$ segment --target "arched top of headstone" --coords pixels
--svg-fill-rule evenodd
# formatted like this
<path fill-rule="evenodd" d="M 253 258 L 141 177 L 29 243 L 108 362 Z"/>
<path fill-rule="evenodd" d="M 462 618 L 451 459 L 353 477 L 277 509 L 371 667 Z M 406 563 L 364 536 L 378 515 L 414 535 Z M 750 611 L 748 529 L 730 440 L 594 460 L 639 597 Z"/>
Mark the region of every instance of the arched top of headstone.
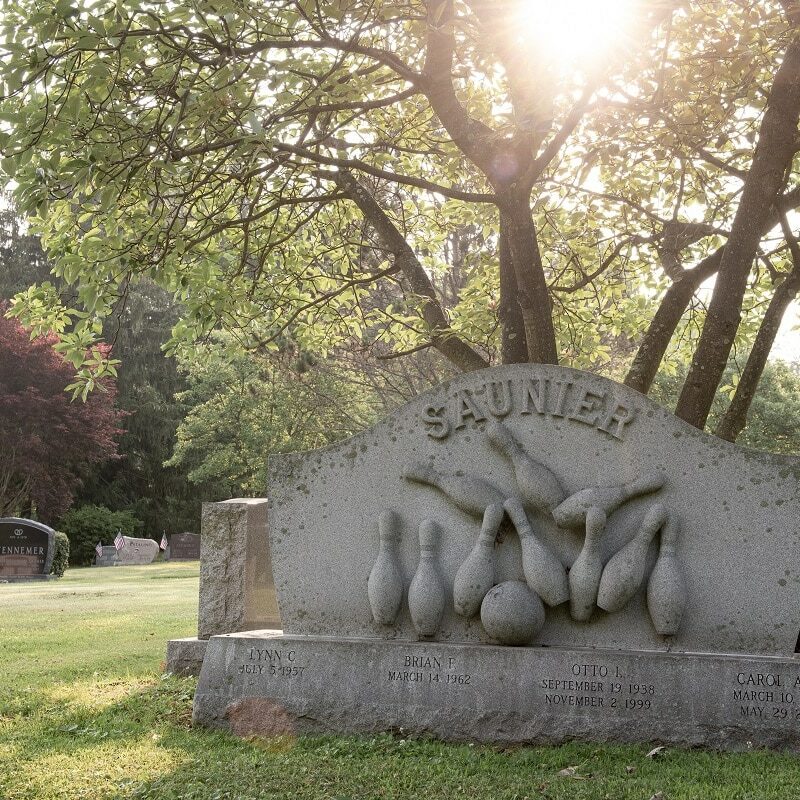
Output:
<path fill-rule="evenodd" d="M 800 544 L 800 459 L 747 450 L 699 431 L 632 389 L 596 375 L 562 367 L 528 364 L 503 366 L 460 375 L 422 394 L 368 430 L 324 449 L 269 458 L 270 531 L 274 576 L 286 633 L 415 639 L 426 626 L 415 618 L 410 587 L 419 568 L 424 522 L 436 526 L 435 566 L 447 599 L 433 637 L 442 641 L 502 641 L 506 633 L 489 621 L 490 633 L 480 621 L 480 608 L 492 585 L 525 580 L 547 604 L 544 624 L 533 643 L 550 645 L 715 652 L 793 653 L 800 629 L 800 572 L 795 555 Z M 481 536 L 489 543 L 493 574 L 484 578 L 468 564 Z M 501 513 L 484 517 L 485 508 L 499 504 Z M 677 569 L 662 566 L 674 552 Z M 383 539 L 379 538 L 379 520 L 385 519 Z M 476 586 L 473 598 L 463 587 Z"/>
<path fill-rule="evenodd" d="M 636 447 L 650 437 L 661 440 L 698 439 L 716 450 L 734 452 L 800 471 L 800 457 L 768 453 L 745 448 L 702 431 L 680 419 L 645 395 L 625 385 L 599 375 L 571 368 L 544 364 L 513 364 L 493 367 L 460 374 L 420 394 L 368 429 L 350 438 L 313 451 L 284 454 L 272 458 L 298 455 L 304 457 L 310 452 L 319 454 L 340 449 L 347 444 L 354 444 L 385 428 L 395 429 L 400 421 L 412 416 L 431 439 L 445 441 L 487 419 L 511 417 L 527 418 L 533 427 L 536 420 L 554 422 L 562 427 L 548 426 L 550 434 L 559 434 L 559 438 L 585 438 L 586 428 L 599 434 L 598 439 L 607 443 L 632 441 Z"/>

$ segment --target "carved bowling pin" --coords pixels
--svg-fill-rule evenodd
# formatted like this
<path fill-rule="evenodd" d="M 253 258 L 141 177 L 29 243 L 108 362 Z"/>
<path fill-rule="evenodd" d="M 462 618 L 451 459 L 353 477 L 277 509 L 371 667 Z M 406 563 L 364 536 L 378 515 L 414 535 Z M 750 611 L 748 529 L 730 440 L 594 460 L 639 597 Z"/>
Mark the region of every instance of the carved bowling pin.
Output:
<path fill-rule="evenodd" d="M 567 498 L 553 510 L 553 516 L 559 527 L 574 528 L 582 526 L 585 522 L 587 509 L 596 507 L 603 511 L 607 517 L 622 504 L 635 497 L 654 492 L 664 485 L 666 478 L 662 473 L 652 472 L 644 475 L 638 479 L 621 485 L 610 487 L 593 487 L 579 491 Z"/>
<path fill-rule="evenodd" d="M 585 540 L 582 550 L 569 571 L 570 603 L 570 614 L 575 621 L 588 621 L 596 604 L 599 586 L 603 570 L 603 566 L 600 553 L 600 541 L 607 519 L 602 510 L 592 507 L 587 511 Z"/>
<path fill-rule="evenodd" d="M 485 480 L 476 476 L 466 475 L 459 476 L 440 472 L 433 468 L 421 462 L 415 462 L 406 466 L 401 475 L 407 480 L 430 485 L 440 490 L 459 508 L 467 513 L 478 517 L 483 516 L 486 509 L 490 504 L 502 504 L 506 496 L 492 484 Z"/>
<path fill-rule="evenodd" d="M 660 550 L 658 558 L 648 581 L 647 596 L 648 609 L 656 631 L 662 635 L 673 635 L 677 633 L 681 623 L 686 603 L 686 586 L 682 566 L 676 552 L 678 533 L 678 521 L 672 513 L 661 530 Z"/>
<path fill-rule="evenodd" d="M 467 618 L 477 615 L 485 596 L 495 583 L 495 562 L 494 549 L 497 533 L 505 514 L 502 503 L 488 505 L 485 510 L 480 534 L 472 550 L 460 567 L 455 577 L 453 587 L 453 599 L 455 612 Z"/>
<path fill-rule="evenodd" d="M 548 514 L 565 499 L 565 492 L 554 474 L 544 465 L 536 461 L 527 454 L 508 428 L 500 422 L 492 421 L 486 424 L 486 435 L 492 446 L 509 459 L 513 467 L 520 496 L 528 508 Z"/>
<path fill-rule="evenodd" d="M 636 535 L 610 559 L 603 570 L 598 593 L 597 606 L 609 612 L 616 612 L 623 608 L 637 592 L 643 580 L 646 566 L 647 554 L 650 543 L 658 530 L 663 526 L 667 516 L 666 508 L 660 504 L 654 504 L 645 516 Z"/>
<path fill-rule="evenodd" d="M 413 625 L 421 636 L 433 636 L 438 628 L 445 608 L 446 598 L 444 586 L 436 565 L 436 550 L 441 531 L 433 520 L 424 520 L 419 528 L 420 560 L 408 592 L 408 605 Z"/>
<path fill-rule="evenodd" d="M 512 497 L 505 501 L 505 507 L 518 533 L 521 547 L 523 572 L 528 586 L 549 606 L 556 606 L 569 599 L 569 589 L 566 571 L 562 563 L 535 535 L 530 525 L 520 498 Z"/>
<path fill-rule="evenodd" d="M 390 625 L 394 623 L 401 606 L 404 584 L 400 570 L 396 548 L 400 540 L 399 519 L 395 513 L 387 510 L 379 516 L 379 550 L 377 558 L 368 578 L 368 597 L 374 621 L 381 625 Z"/>

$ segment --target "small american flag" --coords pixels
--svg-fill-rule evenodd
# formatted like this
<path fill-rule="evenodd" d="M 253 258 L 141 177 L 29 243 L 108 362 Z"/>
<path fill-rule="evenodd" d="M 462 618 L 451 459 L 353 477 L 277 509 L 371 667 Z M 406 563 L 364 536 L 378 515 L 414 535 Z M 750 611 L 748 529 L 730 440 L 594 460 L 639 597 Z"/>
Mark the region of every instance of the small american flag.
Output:
<path fill-rule="evenodd" d="M 164 530 L 161 540 L 160 545 L 160 549 L 165 551 L 168 545 L 168 541 L 166 536 L 166 532 Z"/>
<path fill-rule="evenodd" d="M 114 540 L 114 545 L 118 552 L 125 546 L 125 541 L 120 529 L 118 531 Z"/>
<path fill-rule="evenodd" d="M 98 557 L 102 557 L 103 553 L 103 548 L 101 542 L 98 542 L 95 548 L 95 551 Z"/>

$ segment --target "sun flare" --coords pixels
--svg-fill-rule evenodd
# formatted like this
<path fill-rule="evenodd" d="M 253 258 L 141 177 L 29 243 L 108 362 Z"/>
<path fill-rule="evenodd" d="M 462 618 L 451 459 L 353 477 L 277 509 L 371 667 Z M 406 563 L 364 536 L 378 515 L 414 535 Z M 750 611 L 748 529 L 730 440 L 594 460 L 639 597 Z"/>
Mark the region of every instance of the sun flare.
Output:
<path fill-rule="evenodd" d="M 633 10 L 636 0 L 522 0 L 519 12 L 519 40 L 521 46 L 527 46 L 537 51 L 537 60 L 541 60 L 557 71 L 564 72 L 589 68 L 625 45 L 626 35 L 630 33 L 633 19 Z"/>

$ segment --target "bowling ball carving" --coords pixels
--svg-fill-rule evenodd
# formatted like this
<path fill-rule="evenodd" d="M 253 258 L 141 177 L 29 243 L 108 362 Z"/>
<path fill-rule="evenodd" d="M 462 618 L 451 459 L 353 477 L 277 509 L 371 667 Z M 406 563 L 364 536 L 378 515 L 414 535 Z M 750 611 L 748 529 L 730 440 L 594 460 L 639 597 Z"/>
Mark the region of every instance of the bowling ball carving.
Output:
<path fill-rule="evenodd" d="M 494 586 L 486 595 L 481 605 L 481 623 L 488 634 L 502 644 L 511 645 L 524 645 L 529 643 L 544 625 L 545 617 L 544 607 L 539 597 L 528 588 L 527 584 L 521 581 L 507 581 Z"/>

